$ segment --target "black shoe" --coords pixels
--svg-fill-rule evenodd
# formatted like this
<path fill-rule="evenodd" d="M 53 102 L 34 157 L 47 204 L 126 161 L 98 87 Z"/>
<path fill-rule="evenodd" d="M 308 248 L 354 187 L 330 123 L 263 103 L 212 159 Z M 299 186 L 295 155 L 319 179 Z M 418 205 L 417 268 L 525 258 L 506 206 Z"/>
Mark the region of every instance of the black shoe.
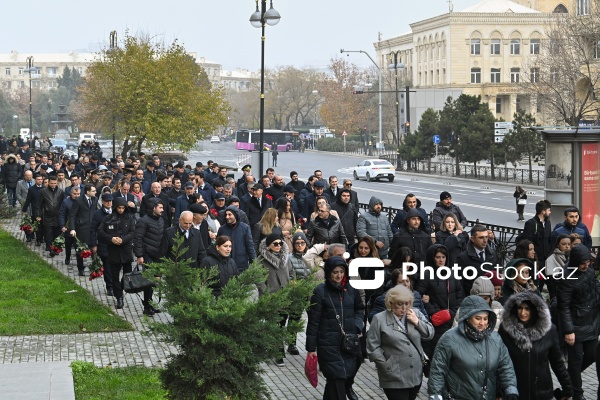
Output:
<path fill-rule="evenodd" d="M 284 367 L 285 365 L 284 360 L 282 359 L 277 359 L 276 358 L 275 363 L 278 367 Z"/>
<path fill-rule="evenodd" d="M 359 398 L 352 388 L 350 388 L 346 390 L 346 395 L 349 400 L 359 400 Z"/>
<path fill-rule="evenodd" d="M 107 296 L 114 296 L 113 289 L 111 288 L 107 288 L 106 293 Z"/>
<path fill-rule="evenodd" d="M 163 311 L 152 306 L 150 306 L 150 307 L 154 313 L 155 314 L 161 313 Z"/>
<path fill-rule="evenodd" d="M 121 297 L 117 298 L 116 310 L 117 309 L 122 309 L 124 306 L 123 297 Z"/>
<path fill-rule="evenodd" d="M 32 238 L 28 238 L 30 237 L 26 238 L 26 242 L 28 243 L 32 241 Z"/>
<path fill-rule="evenodd" d="M 59 254 L 54 251 L 50 251 L 49 256 L 50 257 L 52 258 L 56 256 L 57 255 Z"/>
<path fill-rule="evenodd" d="M 84 270 L 79 270 L 78 273 L 79 276 L 85 276 L 85 274 Z"/>
<path fill-rule="evenodd" d="M 66 257 L 64 263 L 67 265 L 71 264 L 70 263 L 70 257 Z"/>
<path fill-rule="evenodd" d="M 153 317 L 155 314 L 151 306 L 147 305 L 148 306 L 144 306 L 144 309 L 143 314 L 149 316 L 149 317 Z"/>
<path fill-rule="evenodd" d="M 292 355 L 298 355 L 300 354 L 298 349 L 296 345 L 294 344 L 290 344 L 287 349 L 288 353 Z"/>

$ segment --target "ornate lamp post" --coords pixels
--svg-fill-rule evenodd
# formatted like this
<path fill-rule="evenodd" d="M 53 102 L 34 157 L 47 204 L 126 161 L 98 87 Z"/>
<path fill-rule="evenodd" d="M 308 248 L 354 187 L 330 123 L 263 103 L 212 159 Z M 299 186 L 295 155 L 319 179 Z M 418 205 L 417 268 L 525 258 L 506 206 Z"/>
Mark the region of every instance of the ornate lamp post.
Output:
<path fill-rule="evenodd" d="M 29 73 L 29 120 L 30 138 L 33 139 L 32 113 L 32 77 L 31 75 L 33 71 L 37 72 L 37 68 L 34 65 L 34 60 L 33 56 L 26 57 L 27 67 L 24 71 Z"/>
<path fill-rule="evenodd" d="M 109 47 L 108 51 L 112 53 L 113 52 L 117 49 L 118 45 L 117 44 L 117 32 L 114 30 L 110 32 L 109 37 Z M 112 144 L 112 149 L 113 157 L 116 157 L 116 128 L 114 120 L 114 116 L 113 119 L 113 123 Z"/>
<path fill-rule="evenodd" d="M 395 77 L 395 89 L 396 111 L 396 120 L 397 136 L 396 140 L 399 149 L 401 140 L 400 123 L 399 101 L 398 80 L 398 70 L 402 71 L 404 69 L 404 65 L 401 61 L 398 51 L 390 53 L 390 63 L 388 67 L 389 71 L 394 71 Z"/>
<path fill-rule="evenodd" d="M 262 176 L 264 164 L 263 156 L 264 146 L 264 78 L 265 72 L 264 67 L 265 45 L 265 25 L 273 26 L 280 22 L 281 16 L 273 7 L 272 0 L 271 0 L 269 10 L 266 9 L 266 0 L 260 0 L 261 6 L 259 10 L 259 0 L 256 0 L 256 11 L 250 16 L 250 22 L 253 27 L 262 28 L 261 35 L 261 63 L 260 106 L 260 113 L 259 122 L 260 126 L 259 139 L 259 176 Z"/>

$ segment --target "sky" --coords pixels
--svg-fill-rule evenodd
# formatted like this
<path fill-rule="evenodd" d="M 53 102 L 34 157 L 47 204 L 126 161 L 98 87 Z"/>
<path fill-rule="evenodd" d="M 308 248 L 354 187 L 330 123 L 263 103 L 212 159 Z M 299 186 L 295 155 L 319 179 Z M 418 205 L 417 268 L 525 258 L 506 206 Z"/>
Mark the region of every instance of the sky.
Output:
<path fill-rule="evenodd" d="M 238 68 L 260 70 L 260 29 L 250 26 L 249 19 L 256 6 L 253 0 L 180 0 L 169 2 L 130 0 L 105 0 L 98 2 L 67 0 L 30 0 L 26 2 L 6 1 L 2 6 L 3 21 L 0 27 L 3 39 L 0 44 L 0 53 L 9 53 L 14 50 L 22 54 L 85 52 L 95 52 L 107 47 L 110 31 L 116 30 L 120 39 L 124 37 L 125 33 L 150 35 L 169 43 L 176 39 L 190 52 L 220 64 L 227 70 Z M 366 51 L 375 57 L 374 44 L 380 31 L 384 40 L 410 31 L 409 24 L 448 12 L 448 0 L 426 0 L 422 3 L 416 1 L 396 0 L 273 0 L 273 7 L 282 15 L 278 25 L 266 27 L 265 65 L 269 68 L 284 66 L 325 68 L 332 58 L 340 57 L 340 49 Z M 358 53 L 349 55 L 351 62 L 366 68 L 371 63 L 366 56 Z M 454 11 L 459 11 L 479 1 L 477 0 L 453 0 Z"/>

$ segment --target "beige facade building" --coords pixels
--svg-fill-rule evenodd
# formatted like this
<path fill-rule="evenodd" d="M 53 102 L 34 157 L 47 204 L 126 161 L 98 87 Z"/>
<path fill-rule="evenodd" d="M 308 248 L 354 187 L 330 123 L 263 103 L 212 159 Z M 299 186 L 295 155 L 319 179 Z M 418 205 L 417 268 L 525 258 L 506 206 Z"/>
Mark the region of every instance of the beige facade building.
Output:
<path fill-rule="evenodd" d="M 404 73 L 408 82 L 415 88 L 417 97 L 420 89 L 443 90 L 451 89 L 470 95 L 480 95 L 483 101 L 489 103 L 492 113 L 497 117 L 510 121 L 518 107 L 534 114 L 539 122 L 545 121 L 543 102 L 526 92 L 521 84 L 524 80 L 537 79 L 539 72 L 536 68 L 528 68 L 528 60 L 540 53 L 542 41 L 545 37 L 545 30 L 553 13 L 562 12 L 589 14 L 589 0 L 568 0 L 562 2 L 558 0 L 484 0 L 464 10 L 456 12 L 452 10 L 448 13 L 410 24 L 411 32 L 374 43 L 378 61 L 382 69 L 387 70 L 391 53 L 396 52 L 405 66 Z M 444 104 L 431 104 L 433 108 L 440 109 Z M 417 115 L 416 124 L 421 116 Z"/>
<path fill-rule="evenodd" d="M 8 54 L 0 54 L 0 89 L 6 92 L 12 92 L 20 88 L 29 88 L 29 71 L 26 71 L 28 65 L 27 58 L 32 56 L 35 69 L 31 75 L 32 80 L 31 83 L 33 88 L 46 89 L 57 88 L 57 78 L 61 76 L 65 67 L 74 68 L 83 76 L 90 62 L 93 61 L 97 54 L 89 53 L 79 53 L 75 52 L 67 53 L 45 54 L 21 54 L 15 51 Z"/>

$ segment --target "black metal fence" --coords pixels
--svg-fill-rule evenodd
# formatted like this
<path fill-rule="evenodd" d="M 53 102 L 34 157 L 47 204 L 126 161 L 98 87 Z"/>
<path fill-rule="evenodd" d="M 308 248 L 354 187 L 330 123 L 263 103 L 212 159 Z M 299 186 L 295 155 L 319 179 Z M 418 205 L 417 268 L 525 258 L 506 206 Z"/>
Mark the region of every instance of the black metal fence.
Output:
<path fill-rule="evenodd" d="M 519 234 L 523 232 L 523 229 L 491 224 L 477 220 L 475 221 L 468 221 L 467 227 L 471 227 L 477 224 L 483 225 L 488 229 L 493 231 L 497 242 L 496 249 L 500 265 L 506 265 L 512 258 L 512 256 L 516 247 L 516 239 Z M 390 225 L 399 209 L 391 207 L 383 207 L 382 212 L 386 213 Z M 368 204 L 363 203 L 359 203 L 360 212 L 366 212 L 369 208 Z M 600 250 L 599 246 L 592 246 L 592 252 L 597 256 Z M 431 212 L 428 215 L 431 226 L 433 226 Z"/>
<path fill-rule="evenodd" d="M 380 157 L 390 162 L 400 171 L 409 171 L 419 173 L 442 176 L 459 177 L 480 180 L 509 182 L 517 184 L 527 184 L 531 185 L 544 186 L 545 182 L 545 170 L 532 170 L 530 175 L 529 169 L 519 168 L 513 168 L 482 166 L 467 165 L 461 164 L 459 167 L 459 174 L 456 173 L 456 164 L 437 162 L 420 161 L 412 164 L 409 170 L 406 161 L 402 161 L 398 166 L 396 155 L 387 154 Z"/>

